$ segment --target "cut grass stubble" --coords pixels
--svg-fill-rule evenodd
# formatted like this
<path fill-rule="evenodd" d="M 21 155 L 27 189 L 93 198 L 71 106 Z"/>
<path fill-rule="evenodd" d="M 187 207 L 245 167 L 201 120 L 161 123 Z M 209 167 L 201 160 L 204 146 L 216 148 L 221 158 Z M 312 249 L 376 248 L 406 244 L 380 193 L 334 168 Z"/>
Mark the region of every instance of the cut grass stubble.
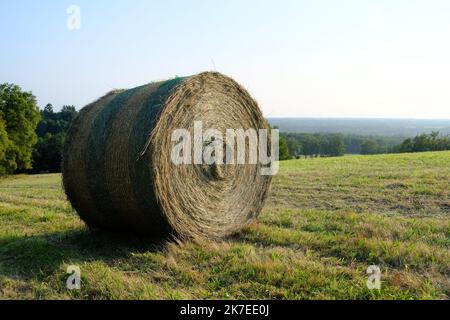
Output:
<path fill-rule="evenodd" d="M 146 239 L 89 231 L 70 208 L 60 187 L 60 175 L 17 176 L 0 179 L 0 298 L 77 299 L 317 299 L 448 299 L 450 290 L 450 234 L 449 209 L 450 152 L 408 155 L 358 156 L 330 159 L 297 160 L 282 162 L 280 174 L 275 177 L 271 195 L 258 222 L 223 242 L 152 243 Z M 382 290 L 369 290 L 366 285 L 368 265 L 377 264 L 382 270 Z M 82 281 L 81 290 L 68 290 L 65 285 L 68 265 L 80 265 Z"/>

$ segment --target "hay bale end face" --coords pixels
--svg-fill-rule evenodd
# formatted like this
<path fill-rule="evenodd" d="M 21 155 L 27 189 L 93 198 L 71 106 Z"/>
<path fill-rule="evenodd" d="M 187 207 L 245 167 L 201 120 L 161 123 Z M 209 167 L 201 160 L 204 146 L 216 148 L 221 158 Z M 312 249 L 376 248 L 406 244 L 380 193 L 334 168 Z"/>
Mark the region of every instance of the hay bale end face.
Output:
<path fill-rule="evenodd" d="M 241 229 L 258 216 L 269 189 L 271 177 L 261 175 L 259 165 L 252 164 L 236 165 L 207 165 L 203 164 L 177 165 L 171 161 L 171 153 L 174 143 L 171 139 L 172 131 L 182 128 L 192 132 L 196 121 L 202 121 L 203 128 L 212 128 L 223 132 L 227 129 L 269 128 L 256 103 L 244 89 L 232 79 L 218 73 L 208 72 L 198 75 L 150 84 L 128 90 L 113 91 L 81 110 L 68 132 L 63 154 L 63 183 L 68 199 L 81 218 L 91 227 L 113 230 L 120 230 L 159 237 L 174 234 L 181 237 L 198 238 L 213 238 L 227 236 Z"/>

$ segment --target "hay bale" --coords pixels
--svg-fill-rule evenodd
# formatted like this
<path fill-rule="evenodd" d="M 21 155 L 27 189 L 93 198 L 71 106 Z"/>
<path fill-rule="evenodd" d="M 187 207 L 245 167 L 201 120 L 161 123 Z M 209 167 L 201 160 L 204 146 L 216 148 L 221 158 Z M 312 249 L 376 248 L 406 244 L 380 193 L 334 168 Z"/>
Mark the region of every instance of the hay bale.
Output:
<path fill-rule="evenodd" d="M 156 236 L 165 236 L 172 234 L 182 237 L 223 237 L 241 229 L 259 215 L 270 185 L 271 177 L 260 175 L 259 165 L 174 165 L 170 157 L 172 147 L 171 134 L 175 128 L 185 128 L 191 131 L 195 121 L 202 120 L 204 128 L 214 128 L 223 132 L 228 129 L 269 128 L 256 103 L 244 89 L 232 79 L 218 73 L 207 72 L 194 76 L 150 84 L 128 90 L 113 91 L 81 110 L 68 132 L 63 154 L 63 185 L 69 201 L 82 219 L 91 227 L 113 230 L 121 230 Z"/>

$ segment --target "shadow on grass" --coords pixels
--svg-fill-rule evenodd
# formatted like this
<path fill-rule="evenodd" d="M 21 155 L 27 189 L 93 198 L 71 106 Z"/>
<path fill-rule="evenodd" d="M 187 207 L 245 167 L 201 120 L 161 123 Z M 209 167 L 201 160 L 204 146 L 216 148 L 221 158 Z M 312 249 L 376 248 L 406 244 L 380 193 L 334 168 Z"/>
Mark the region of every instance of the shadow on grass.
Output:
<path fill-rule="evenodd" d="M 54 272 L 59 272 L 62 263 L 77 264 L 94 261 L 100 261 L 110 264 L 117 260 L 129 258 L 133 253 L 152 252 L 160 252 L 171 239 L 157 239 L 138 237 L 134 235 L 117 234 L 94 230 L 82 229 L 51 233 L 43 235 L 21 236 L 12 236 L 0 238 L 0 275 L 27 278 L 39 278 Z"/>

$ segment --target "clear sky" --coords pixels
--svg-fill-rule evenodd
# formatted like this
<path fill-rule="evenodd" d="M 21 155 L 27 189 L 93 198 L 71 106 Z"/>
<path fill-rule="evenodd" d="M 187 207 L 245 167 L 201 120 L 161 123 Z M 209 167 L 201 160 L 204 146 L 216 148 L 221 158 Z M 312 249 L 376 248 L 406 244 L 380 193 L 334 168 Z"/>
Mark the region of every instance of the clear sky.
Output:
<path fill-rule="evenodd" d="M 129 88 L 160 79 L 193 74 L 208 70 L 216 70 L 231 76 L 246 87 L 257 100 L 266 116 L 450 118 L 450 0 L 327 0 L 294 0 L 290 1 L 236 0 L 219 1 L 203 0 L 115 0 L 65 1 L 43 0 L 0 0 L 0 83 L 7 82 L 17 83 L 37 96 L 40 107 L 51 101 L 57 110 L 62 104 L 72 104 L 80 108 L 113 88 Z M 67 28 L 67 7 L 73 4 L 81 8 L 81 29 L 72 31 Z"/>

